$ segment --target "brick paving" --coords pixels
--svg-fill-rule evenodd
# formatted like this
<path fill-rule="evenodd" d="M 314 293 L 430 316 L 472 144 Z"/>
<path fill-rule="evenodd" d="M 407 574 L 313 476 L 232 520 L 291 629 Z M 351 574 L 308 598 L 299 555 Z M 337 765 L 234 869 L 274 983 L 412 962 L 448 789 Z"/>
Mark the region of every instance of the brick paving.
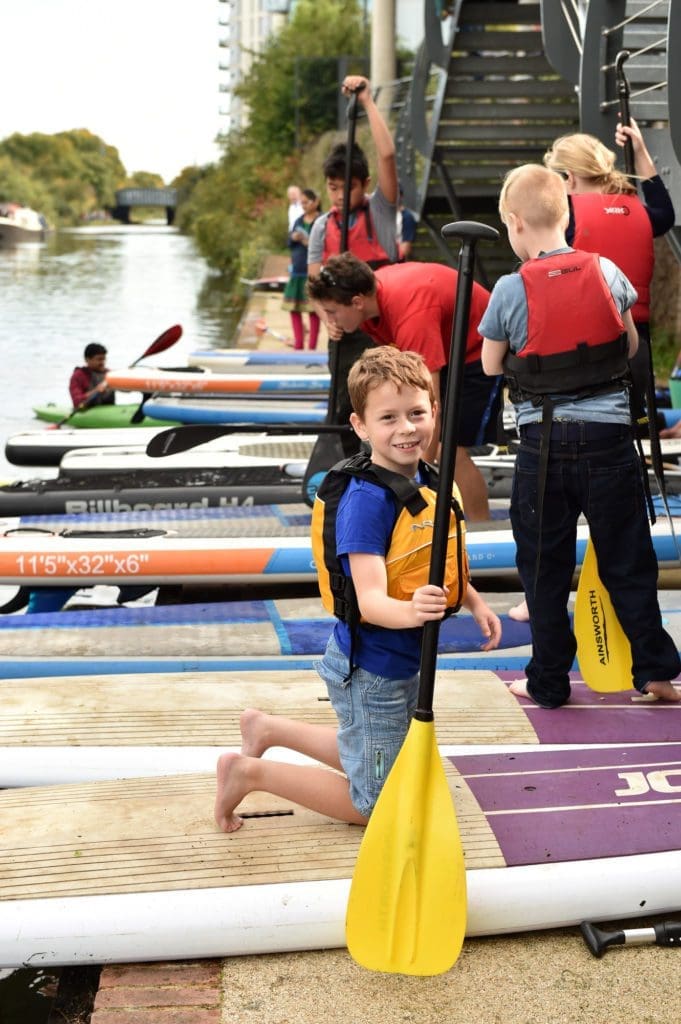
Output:
<path fill-rule="evenodd" d="M 97 994 L 90 1024 L 219 1024 L 221 1017 L 221 962 L 217 959 L 199 961 L 144 963 L 105 966 L 102 970 Z"/>

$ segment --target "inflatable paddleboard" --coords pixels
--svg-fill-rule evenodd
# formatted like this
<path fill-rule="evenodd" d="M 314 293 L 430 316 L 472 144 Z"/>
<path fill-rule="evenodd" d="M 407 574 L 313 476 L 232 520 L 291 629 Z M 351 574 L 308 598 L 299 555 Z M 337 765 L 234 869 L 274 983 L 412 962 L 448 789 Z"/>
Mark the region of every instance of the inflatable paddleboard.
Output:
<path fill-rule="evenodd" d="M 226 435 L 227 447 L 206 447 L 160 458 L 149 457 L 144 446 L 109 447 L 105 449 L 78 449 L 65 453 L 60 464 L 59 473 L 61 477 L 82 477 L 105 474 L 114 477 L 118 473 L 130 471 L 143 472 L 153 479 L 156 473 L 171 470 L 193 471 L 220 470 L 236 467 L 260 466 L 271 464 L 273 460 L 278 464 L 298 461 L 306 466 L 314 446 L 315 438 L 304 435 L 289 435 L 260 438 L 247 435 Z"/>
<path fill-rule="evenodd" d="M 166 425 L 175 425 L 178 421 L 167 419 L 144 417 L 137 423 L 132 422 L 132 418 L 139 408 L 139 402 L 127 404 L 99 405 L 72 414 L 73 406 L 50 403 L 43 406 L 33 407 L 33 412 L 37 419 L 52 423 L 59 423 L 67 417 L 69 425 L 73 428 L 116 428 L 129 427 L 133 428 Z"/>
<path fill-rule="evenodd" d="M 160 530 L 148 530 L 138 538 L 104 537 L 98 533 L 91 537 L 14 533 L 0 537 L 0 585 L 19 586 L 116 584 L 138 581 L 145 583 L 190 583 L 247 582 L 259 577 L 270 577 L 291 581 L 315 580 L 316 576 L 309 537 L 201 538 L 172 536 Z M 515 575 L 515 543 L 509 529 L 472 530 L 467 533 L 466 545 L 473 579 L 477 581 L 484 575 Z M 660 568 L 678 568 L 678 555 L 668 522 L 659 520 L 651 531 Z M 580 525 L 576 549 L 577 565 L 582 563 L 589 528 Z"/>
<path fill-rule="evenodd" d="M 223 601 L 136 607 L 88 608 L 0 617 L 0 656 L 13 657 L 39 641 L 41 657 L 59 656 L 88 657 L 95 646 L 113 657 L 124 657 L 133 649 L 137 656 L 187 657 L 212 655 L 218 652 L 224 657 L 237 656 L 322 655 L 335 620 L 324 609 L 319 598 L 296 597 L 292 599 Z M 464 612 L 441 623 L 438 649 L 443 653 L 479 651 L 483 641 L 478 626 L 468 613 Z M 503 649 L 516 648 L 530 643 L 529 625 L 509 618 L 503 611 L 520 600 L 520 595 L 489 595 L 488 602 L 502 617 Z"/>
<path fill-rule="evenodd" d="M 208 773 L 9 790 L 0 794 L 0 967 L 165 960 L 344 946 L 345 909 L 362 831 L 266 794 L 252 794 L 240 805 L 245 827 L 227 836 L 213 822 L 214 775 Z M 444 757 L 444 768 L 456 809 L 465 856 L 468 899 L 467 934 L 473 936 L 573 925 L 583 920 L 610 920 L 675 911 L 681 886 L 681 817 L 678 813 L 681 744 L 633 746 L 621 743 L 611 747 L 510 752 L 486 748 L 472 754 L 460 749 Z"/>
<path fill-rule="evenodd" d="M 221 349 L 195 350 L 189 353 L 187 365 L 204 367 L 215 372 L 229 372 L 246 367 L 273 368 L 277 370 L 283 366 L 295 367 L 297 371 L 301 368 L 328 368 L 328 351 L 286 349 L 277 351 L 260 349 L 254 350 L 242 348 L 234 349 Z"/>
<path fill-rule="evenodd" d="M 171 394 L 180 395 L 206 394 L 211 395 L 267 395 L 271 393 L 327 393 L 331 376 L 327 373 L 255 373 L 245 374 L 181 371 L 158 369 L 146 367 L 138 367 L 121 371 L 108 371 L 106 379 L 109 386 L 118 391 L 139 391 L 167 395 Z"/>
<path fill-rule="evenodd" d="M 275 460 L 269 460 L 266 464 L 248 467 L 247 473 L 242 465 L 219 469 L 189 472 L 185 470 L 149 473 L 128 472 L 106 476 L 91 475 L 84 478 L 63 477 L 17 481 L 0 487 L 0 516 L 9 517 L 164 510 L 224 509 L 233 506 L 248 506 L 298 503 L 301 499 L 301 470 L 305 464 L 298 461 L 281 465 Z"/>
<path fill-rule="evenodd" d="M 322 423 L 327 415 L 328 401 L 313 401 L 285 400 L 281 395 L 277 401 L 254 398 L 248 400 L 211 398 L 198 396 L 186 397 L 163 396 L 150 398 L 144 404 L 144 410 L 150 416 L 156 418 L 171 418 L 175 423 L 276 424 Z"/>

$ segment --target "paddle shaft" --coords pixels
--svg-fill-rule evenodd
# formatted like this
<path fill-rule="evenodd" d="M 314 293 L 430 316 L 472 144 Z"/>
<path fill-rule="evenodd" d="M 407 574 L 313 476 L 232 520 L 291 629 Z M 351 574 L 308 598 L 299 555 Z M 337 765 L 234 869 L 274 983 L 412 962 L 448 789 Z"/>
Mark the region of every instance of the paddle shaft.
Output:
<path fill-rule="evenodd" d="M 476 242 L 482 239 L 491 241 L 499 237 L 495 229 L 483 224 L 462 221 L 445 225 L 442 230 L 443 239 L 458 238 L 462 240 L 459 261 L 451 344 L 448 367 L 445 401 L 442 418 L 442 438 L 429 577 L 429 584 L 443 587 L 448 543 L 452 492 L 454 478 L 463 377 L 473 282 Z M 433 699 L 440 620 L 426 622 L 424 627 L 421 652 L 419 693 L 415 719 L 430 722 L 433 718 Z"/>
<path fill-rule="evenodd" d="M 646 340 L 644 344 L 646 351 L 645 396 L 651 453 L 651 463 L 655 478 L 671 529 L 680 563 L 681 554 L 668 504 L 667 493 L 657 419 L 657 406 L 655 392 L 653 360 L 650 341 Z M 621 122 L 623 126 L 629 126 L 631 120 L 629 102 L 630 89 L 624 69 L 624 64 L 631 54 L 625 49 L 617 54 L 615 65 L 618 97 L 619 101 Z M 630 178 L 635 174 L 635 161 L 632 141 L 628 137 L 624 147 L 625 171 Z M 651 507 L 651 519 L 654 523 L 655 517 Z"/>
<path fill-rule="evenodd" d="M 147 445 L 146 454 L 152 457 L 160 457 L 178 454 L 226 435 L 248 433 L 275 435 L 336 433 L 340 434 L 350 432 L 350 424 L 312 424 L 308 423 L 268 424 L 264 423 L 256 424 L 250 422 L 239 424 L 190 424 L 161 431 L 152 438 Z"/>
<path fill-rule="evenodd" d="M 350 195 L 352 183 L 352 160 L 355 141 L 355 136 L 357 113 L 357 92 L 353 92 L 347 106 L 347 117 L 348 123 L 346 147 L 345 173 L 340 236 L 340 253 L 347 251 L 348 242 L 350 207 Z M 331 345 L 330 382 L 326 423 L 332 424 L 334 420 L 339 384 L 338 380 L 340 363 L 340 346 L 342 338 Z"/>

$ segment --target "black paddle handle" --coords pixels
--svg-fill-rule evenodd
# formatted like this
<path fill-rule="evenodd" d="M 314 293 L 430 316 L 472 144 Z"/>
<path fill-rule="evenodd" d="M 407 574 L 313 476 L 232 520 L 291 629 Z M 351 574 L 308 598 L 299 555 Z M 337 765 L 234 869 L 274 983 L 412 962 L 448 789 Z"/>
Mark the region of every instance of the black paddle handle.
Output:
<path fill-rule="evenodd" d="M 460 221 L 443 226 L 441 233 L 444 239 L 460 239 L 463 243 L 460 251 L 451 344 L 447 374 L 445 402 L 442 414 L 442 436 L 438 485 L 434 520 L 429 583 L 441 587 L 444 581 L 448 541 L 452 491 L 454 480 L 461 396 L 472 291 L 476 244 L 480 241 L 493 241 L 499 238 L 499 231 L 489 226 L 478 222 Z M 421 653 L 418 707 L 414 717 L 421 721 L 431 721 L 440 620 L 426 622 L 424 627 Z"/>
<path fill-rule="evenodd" d="M 681 922 L 666 921 L 653 926 L 633 929 L 626 929 L 610 932 L 600 929 L 590 922 L 581 922 L 580 929 L 586 944 L 590 951 L 595 957 L 600 958 L 609 947 L 616 945 L 633 945 L 654 944 L 661 947 L 681 947 Z"/>
<path fill-rule="evenodd" d="M 623 66 L 630 55 L 629 51 L 623 50 L 617 54 L 615 62 L 615 70 L 621 121 L 622 126 L 630 126 L 629 86 Z M 635 171 L 633 144 L 630 138 L 627 138 L 624 147 L 625 172 L 629 176 L 633 176 Z"/>

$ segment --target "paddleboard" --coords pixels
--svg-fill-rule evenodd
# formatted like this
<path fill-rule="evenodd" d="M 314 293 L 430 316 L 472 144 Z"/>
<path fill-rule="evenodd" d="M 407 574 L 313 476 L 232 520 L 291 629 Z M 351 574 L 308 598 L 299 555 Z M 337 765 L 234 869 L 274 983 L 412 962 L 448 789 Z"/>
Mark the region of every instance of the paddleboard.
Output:
<path fill-rule="evenodd" d="M 333 626 L 333 617 L 325 611 L 319 597 L 297 598 L 238 600 L 135 607 L 84 608 L 0 617 L 0 656 L 14 657 L 39 640 L 41 657 L 59 656 L 88 657 L 95 646 L 113 657 L 124 657 L 133 649 L 137 656 L 157 655 L 183 657 L 212 655 L 218 650 L 223 657 L 322 655 Z M 439 646 L 440 653 L 479 651 L 483 641 L 478 626 L 468 613 L 463 612 L 441 623 Z M 522 647 L 530 643 L 529 625 L 509 618 L 504 611 L 520 600 L 521 595 L 489 595 L 488 602 L 502 617 L 503 649 Z"/>
<path fill-rule="evenodd" d="M 227 435 L 227 446 L 207 448 L 193 449 L 179 454 L 156 458 L 148 456 L 144 446 L 130 445 L 123 447 L 109 447 L 105 449 L 75 449 L 64 454 L 59 467 L 59 476 L 64 477 L 83 477 L 106 474 L 113 477 L 122 472 L 145 472 L 151 480 L 158 473 L 170 470 L 185 471 L 223 470 L 232 467 L 241 467 L 270 465 L 274 459 L 277 464 L 299 462 L 306 466 L 314 446 L 315 438 L 307 435 L 285 435 L 278 437 L 243 435 Z"/>
<path fill-rule="evenodd" d="M 303 367 L 318 368 L 328 368 L 328 353 L 324 350 L 296 350 L 292 349 L 276 350 L 232 348 L 224 349 L 195 350 L 189 353 L 188 360 L 189 365 L 205 367 L 215 372 L 233 372 L 235 368 L 250 367 L 258 367 L 264 370 L 269 367 L 277 369 L 283 366 L 290 366 L 298 369 Z"/>
<path fill-rule="evenodd" d="M 245 827 L 227 836 L 213 824 L 214 775 L 201 773 L 161 778 L 133 779 L 9 790 L 0 794 L 0 967 L 144 961 L 342 947 L 348 890 L 363 831 L 265 794 L 252 794 L 240 805 Z M 474 936 L 573 925 L 583 920 L 610 920 L 675 911 L 681 886 L 680 743 L 637 746 L 623 744 L 597 749 L 448 751 L 443 760 L 456 811 L 465 855 L 468 898 L 467 935 Z"/>
<path fill-rule="evenodd" d="M 6 517 L 164 510 L 224 509 L 230 507 L 298 503 L 301 499 L 301 485 L 300 470 L 304 463 L 296 462 L 280 465 L 274 459 L 267 464 L 249 467 L 247 473 L 241 465 L 217 470 L 156 472 L 152 478 L 148 473 L 122 473 L 115 476 L 89 476 L 84 479 L 64 477 L 18 481 L 0 487 L 0 516 Z"/>
<path fill-rule="evenodd" d="M 134 428 L 166 425 L 167 426 L 175 425 L 178 421 L 171 419 L 144 417 L 137 423 L 132 422 L 132 418 L 139 408 L 139 402 L 127 404 L 99 405 L 74 413 L 72 406 L 49 403 L 43 406 L 33 407 L 33 412 L 37 419 L 52 423 L 58 423 L 69 417 L 68 422 L 72 428 L 116 428 L 129 427 Z"/>
<path fill-rule="evenodd" d="M 172 536 L 164 532 L 151 530 L 139 538 L 104 537 L 98 533 L 89 539 L 55 534 L 11 534 L 0 537 L 0 585 L 15 586 L 118 584 L 135 580 L 146 583 L 191 583 L 246 582 L 258 577 L 275 577 L 279 580 L 299 581 L 315 579 L 316 575 L 309 537 L 200 538 Z M 473 529 L 467 532 L 466 544 L 473 580 L 490 575 L 515 575 L 515 544 L 510 529 Z M 660 568 L 678 568 L 678 554 L 667 520 L 659 519 L 651 531 Z M 589 528 L 578 526 L 576 551 L 577 565 L 582 564 Z"/>
<path fill-rule="evenodd" d="M 145 413 L 155 418 L 170 418 L 176 423 L 216 423 L 231 424 L 240 423 L 267 424 L 322 423 L 326 417 L 328 404 L 326 400 L 309 401 L 285 400 L 281 395 L 277 401 L 254 398 L 245 401 L 234 398 L 211 398 L 199 396 L 186 397 L 165 396 L 149 398 L 144 404 Z"/>
<path fill-rule="evenodd" d="M 198 394 L 219 395 L 260 395 L 277 394 L 285 392 L 299 394 L 310 392 L 325 394 L 328 390 L 330 378 L 328 373 L 254 373 L 244 374 L 204 372 L 168 370 L 145 367 L 139 367 L 120 371 L 108 371 L 106 379 L 109 386 L 118 391 L 135 391 L 150 392 L 165 395 L 171 394 L 190 395 Z"/>

